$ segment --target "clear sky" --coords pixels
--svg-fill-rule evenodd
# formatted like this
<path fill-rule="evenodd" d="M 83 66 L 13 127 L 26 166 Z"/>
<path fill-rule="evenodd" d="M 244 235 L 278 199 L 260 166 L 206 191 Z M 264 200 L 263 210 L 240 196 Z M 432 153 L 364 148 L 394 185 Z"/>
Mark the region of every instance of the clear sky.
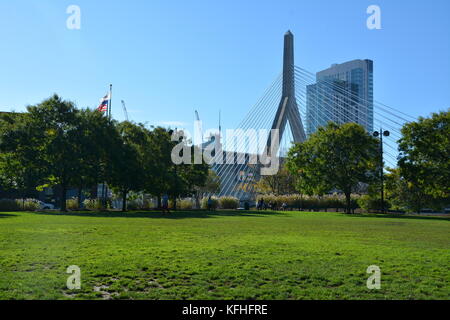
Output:
<path fill-rule="evenodd" d="M 375 79 L 375 99 L 414 116 L 423 115 L 450 107 L 450 1 L 446 0 L 295 0 L 247 0 L 174 1 L 138 0 L 122 1 L 90 0 L 1 0 L 0 5 L 0 111 L 24 111 L 27 104 L 35 104 L 55 93 L 75 102 L 78 107 L 96 107 L 100 98 L 107 92 L 109 84 L 113 84 L 113 116 L 121 121 L 124 117 L 119 101 L 125 99 L 131 120 L 152 124 L 177 123 L 179 127 L 190 128 L 194 119 L 194 109 L 198 110 L 206 128 L 217 127 L 219 109 L 222 109 L 222 123 L 224 128 L 234 128 L 282 69 L 283 34 L 289 29 L 295 34 L 296 64 L 313 72 L 328 68 L 331 64 L 356 59 L 374 59 Z M 382 30 L 370 30 L 366 27 L 367 7 L 373 4 L 380 6 Z M 81 30 L 70 30 L 66 28 L 67 7 L 74 4 L 81 8 Z"/>

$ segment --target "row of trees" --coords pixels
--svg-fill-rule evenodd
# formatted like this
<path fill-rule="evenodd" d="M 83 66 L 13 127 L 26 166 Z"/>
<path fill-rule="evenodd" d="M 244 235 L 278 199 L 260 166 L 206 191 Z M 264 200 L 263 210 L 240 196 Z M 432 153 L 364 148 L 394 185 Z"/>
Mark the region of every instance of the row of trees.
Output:
<path fill-rule="evenodd" d="M 78 199 L 81 201 L 81 189 L 105 182 L 116 192 L 122 195 L 122 209 L 126 210 L 127 194 L 131 191 L 142 191 L 157 196 L 166 193 L 174 199 L 180 196 L 194 194 L 206 184 L 208 175 L 208 164 L 174 165 L 171 160 L 171 150 L 178 141 L 171 141 L 171 131 L 160 127 L 148 129 L 143 125 L 129 122 L 119 122 L 110 119 L 97 110 L 77 109 L 72 102 L 61 99 L 57 94 L 37 105 L 27 107 L 28 112 L 20 114 L 4 114 L 1 119 L 0 138 L 0 184 L 3 189 L 16 189 L 25 197 L 39 188 L 60 185 L 61 210 L 66 210 L 66 196 L 68 188 L 77 188 L 80 192 Z"/>
<path fill-rule="evenodd" d="M 319 196 L 335 191 L 343 192 L 346 199 L 346 211 L 351 212 L 351 193 L 367 193 L 373 202 L 380 203 L 380 168 L 381 164 L 379 154 L 379 140 L 368 134 L 362 126 L 354 123 L 341 124 L 329 123 L 310 136 L 308 140 L 291 148 L 286 163 L 276 176 L 263 177 L 256 185 L 256 190 L 263 194 L 286 195 L 296 193 Z M 417 121 L 405 124 L 402 130 L 402 138 L 398 141 L 400 154 L 397 168 L 387 168 L 384 181 L 384 188 L 386 192 L 386 200 L 393 209 L 418 212 L 425 207 L 441 210 L 450 203 L 450 112 L 433 113 L 430 118 L 421 118 Z"/>
<path fill-rule="evenodd" d="M 171 141 L 171 131 L 160 127 L 148 129 L 144 125 L 112 120 L 95 110 L 76 108 L 73 103 L 55 95 L 39 104 L 28 108 L 28 113 L 4 114 L 0 120 L 0 187 L 4 190 L 17 190 L 23 198 L 35 194 L 36 188 L 59 186 L 62 211 L 66 209 L 66 195 L 68 188 L 78 188 L 80 202 L 82 189 L 106 182 L 118 194 L 122 196 L 123 210 L 126 209 L 127 194 L 131 191 L 147 193 L 158 197 L 165 193 L 171 196 L 176 206 L 176 198 L 182 196 L 194 196 L 199 208 L 201 195 L 219 190 L 221 180 L 204 164 L 175 165 L 171 160 L 171 150 L 180 141 Z M 311 195 L 318 195 L 338 191 L 345 194 L 348 213 L 351 209 L 351 193 L 362 193 L 364 187 L 374 199 L 378 197 L 380 184 L 379 140 L 368 134 L 362 126 L 352 123 L 339 125 L 330 123 L 310 136 L 308 140 L 291 148 L 286 162 L 277 175 L 265 177 L 256 184 L 256 191 L 278 195 L 296 193 Z M 407 124 L 403 128 L 399 147 L 400 155 L 397 168 L 389 168 L 385 178 L 386 196 L 394 208 L 418 211 L 423 207 L 441 208 L 449 204 L 450 176 L 450 116 L 448 110 Z"/>

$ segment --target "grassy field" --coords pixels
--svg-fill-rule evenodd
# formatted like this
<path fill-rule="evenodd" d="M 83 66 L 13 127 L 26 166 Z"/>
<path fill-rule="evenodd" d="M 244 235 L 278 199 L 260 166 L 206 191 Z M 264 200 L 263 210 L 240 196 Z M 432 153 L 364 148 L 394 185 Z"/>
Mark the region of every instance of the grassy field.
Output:
<path fill-rule="evenodd" d="M 450 219 L 435 217 L 405 217 L 349 216 L 337 213 L 263 212 L 219 212 L 212 213 L 202 212 L 178 212 L 165 217 L 159 213 L 0 213 L 0 299 L 450 299 Z M 71 264 L 81 267 L 81 290 L 68 290 L 66 270 Z M 366 286 L 368 275 L 365 270 L 371 265 L 378 265 L 381 269 L 381 290 L 369 290 Z"/>

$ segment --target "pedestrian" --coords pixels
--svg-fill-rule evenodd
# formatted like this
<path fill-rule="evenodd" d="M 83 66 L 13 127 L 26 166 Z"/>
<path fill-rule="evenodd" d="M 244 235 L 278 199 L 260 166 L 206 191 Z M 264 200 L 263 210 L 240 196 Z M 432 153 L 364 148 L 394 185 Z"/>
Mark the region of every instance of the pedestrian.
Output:
<path fill-rule="evenodd" d="M 214 209 L 213 206 L 213 201 L 211 196 L 209 196 L 207 202 L 207 207 L 208 211 L 212 211 Z"/>
<path fill-rule="evenodd" d="M 162 197 L 162 209 L 163 213 L 170 213 L 169 208 L 169 198 L 167 194 L 164 194 Z"/>
<path fill-rule="evenodd" d="M 261 198 L 260 201 L 260 210 L 265 210 L 265 203 L 263 198 Z"/>

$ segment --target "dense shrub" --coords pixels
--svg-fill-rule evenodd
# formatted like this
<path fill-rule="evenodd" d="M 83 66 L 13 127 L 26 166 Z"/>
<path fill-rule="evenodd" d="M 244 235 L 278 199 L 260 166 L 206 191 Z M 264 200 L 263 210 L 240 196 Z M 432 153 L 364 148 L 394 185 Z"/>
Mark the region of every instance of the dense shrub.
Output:
<path fill-rule="evenodd" d="M 79 209 L 78 198 L 74 197 L 76 198 L 73 198 L 66 200 L 66 208 L 69 210 L 77 210 Z"/>
<path fill-rule="evenodd" d="M 83 201 L 84 207 L 88 210 L 90 210 L 95 211 L 100 210 L 103 208 L 101 199 L 87 199 Z"/>
<path fill-rule="evenodd" d="M 367 212 L 376 211 L 381 211 L 382 209 L 382 204 L 381 199 L 375 198 L 368 195 L 365 195 L 360 197 L 357 201 L 360 208 Z M 386 210 L 390 208 L 390 204 L 389 202 L 385 200 L 384 203 L 384 207 Z"/>
<path fill-rule="evenodd" d="M 35 211 L 39 209 L 40 209 L 40 205 L 37 199 L 2 199 L 0 201 L 0 211 Z"/>
<path fill-rule="evenodd" d="M 132 199 L 134 200 L 129 200 L 126 202 L 127 210 L 137 210 L 141 209 L 142 205 L 142 202 L 137 199 Z"/>
<path fill-rule="evenodd" d="M 212 207 L 213 209 L 217 209 L 219 206 L 219 201 L 216 197 L 212 197 Z M 208 207 L 208 198 L 206 197 L 202 199 L 201 204 L 201 208 L 203 209 L 207 209 Z"/>
<path fill-rule="evenodd" d="M 187 199 L 182 199 L 184 200 L 179 200 L 177 203 L 177 207 L 182 210 L 189 210 L 193 209 L 193 202 L 191 200 Z"/>
<path fill-rule="evenodd" d="M 315 196 L 289 195 L 276 196 L 274 195 L 261 195 L 257 197 L 257 202 L 262 198 L 267 207 L 271 202 L 273 205 L 273 209 L 280 209 L 283 203 L 287 203 L 288 209 L 306 210 L 313 211 L 326 211 L 332 209 L 337 211 L 342 208 L 345 208 L 346 204 L 344 195 L 332 194 L 333 195 Z M 352 195 L 351 205 L 352 209 L 358 208 L 358 204 L 357 199 L 360 198 L 356 195 Z"/>
<path fill-rule="evenodd" d="M 16 202 L 18 202 L 21 209 L 21 210 L 28 211 L 35 211 L 40 209 L 40 203 L 35 199 L 26 199 L 25 201 L 21 200 L 16 200 Z"/>
<path fill-rule="evenodd" d="M 20 206 L 16 200 L 8 199 L 0 199 L 0 211 L 16 211 L 21 210 Z"/>
<path fill-rule="evenodd" d="M 136 198 L 137 199 L 132 199 L 127 201 L 127 210 L 149 210 L 154 208 L 155 206 L 151 200 L 152 199 L 148 199 Z"/>
<path fill-rule="evenodd" d="M 154 202 L 150 199 L 147 199 L 147 198 L 143 200 L 141 205 L 141 209 L 143 210 L 147 210 L 154 209 L 156 206 Z"/>
<path fill-rule="evenodd" d="M 237 209 L 239 206 L 239 201 L 237 198 L 233 197 L 224 197 L 226 196 L 219 198 L 219 207 L 222 209 Z"/>
<path fill-rule="evenodd" d="M 327 204 L 326 208 L 335 209 L 336 211 L 340 211 L 338 210 L 341 209 L 345 208 L 345 200 L 343 196 L 333 195 L 327 198 Z"/>

